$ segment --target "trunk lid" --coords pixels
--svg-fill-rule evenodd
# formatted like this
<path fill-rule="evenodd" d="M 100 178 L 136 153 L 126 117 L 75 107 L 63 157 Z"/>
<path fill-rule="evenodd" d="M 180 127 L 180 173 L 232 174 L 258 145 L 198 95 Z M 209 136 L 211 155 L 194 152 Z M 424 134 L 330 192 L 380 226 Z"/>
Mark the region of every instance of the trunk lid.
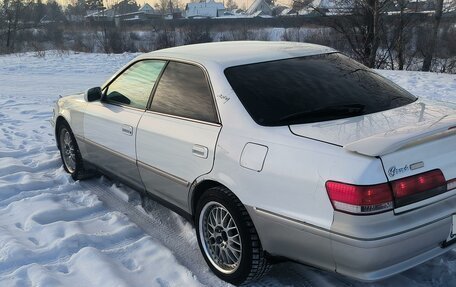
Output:
<path fill-rule="evenodd" d="M 393 143 L 399 149 L 398 142 L 402 142 L 406 140 L 410 143 L 411 137 L 418 138 L 422 138 L 427 132 L 436 133 L 438 128 L 444 130 L 452 126 L 455 120 L 456 112 L 456 106 L 452 107 L 448 107 L 423 101 L 418 101 L 411 104 L 397 108 L 381 112 L 359 116 L 336 120 L 305 124 L 289 125 L 290 131 L 295 135 L 313 139 L 341 146 L 349 150 L 370 156 L 377 156 L 394 151 Z M 376 144 L 375 148 L 369 146 Z M 387 145 L 390 149 L 384 149 Z"/>
<path fill-rule="evenodd" d="M 293 134 L 341 146 L 347 150 L 368 156 L 381 158 L 387 179 L 391 182 L 395 181 L 433 170 L 441 170 L 447 182 L 456 178 L 456 116 L 455 109 L 428 103 L 420 101 L 408 105 L 387 111 L 361 116 L 325 122 L 289 126 Z M 429 197 L 423 196 L 403 206 L 394 208 L 396 213 L 402 212 L 435 202 L 456 194 L 456 189 L 441 194 L 429 192 Z"/>

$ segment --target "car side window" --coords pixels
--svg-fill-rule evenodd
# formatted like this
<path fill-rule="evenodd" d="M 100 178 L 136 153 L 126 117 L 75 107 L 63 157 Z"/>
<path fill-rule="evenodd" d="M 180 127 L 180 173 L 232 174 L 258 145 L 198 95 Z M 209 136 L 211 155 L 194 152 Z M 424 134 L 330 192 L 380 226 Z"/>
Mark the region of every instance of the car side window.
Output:
<path fill-rule="evenodd" d="M 211 91 L 206 77 L 202 69 L 194 65 L 176 62 L 170 62 L 165 69 L 158 84 L 152 100 L 151 110 L 153 111 L 209 122 L 217 122 L 217 116 Z"/>
<path fill-rule="evenodd" d="M 125 105 L 136 108 L 145 109 L 147 105 L 151 92 L 158 77 L 161 71 L 165 65 L 167 61 L 151 60 L 144 60 L 134 64 L 126 70 L 111 83 L 107 88 L 104 100 L 109 103 Z"/>

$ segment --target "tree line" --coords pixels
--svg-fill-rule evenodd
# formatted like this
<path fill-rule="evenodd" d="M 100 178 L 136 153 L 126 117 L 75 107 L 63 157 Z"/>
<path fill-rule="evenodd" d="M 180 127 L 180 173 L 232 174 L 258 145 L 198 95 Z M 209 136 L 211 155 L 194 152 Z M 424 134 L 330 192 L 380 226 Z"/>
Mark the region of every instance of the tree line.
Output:
<path fill-rule="evenodd" d="M 317 15 L 321 26 L 332 29 L 330 33 L 323 35 L 298 35 L 300 27 L 289 30 L 283 35 L 283 40 L 311 42 L 332 46 L 348 54 L 371 68 L 436 70 L 441 71 L 456 71 L 456 40 L 455 13 L 450 4 L 456 5 L 456 1 L 440 0 L 432 0 L 433 14 L 413 13 L 413 1 L 405 0 L 336 0 L 336 9 L 330 14 L 312 6 L 313 0 L 294 0 L 292 7 L 302 8 L 307 7 L 313 9 L 313 16 Z M 99 46 L 106 53 L 144 50 L 134 44 L 143 41 L 139 35 L 110 23 L 97 23 L 78 25 L 77 30 L 84 29 L 91 33 L 71 33 L 64 22 L 78 20 L 82 21 L 89 11 L 99 11 L 106 9 L 105 5 L 115 9 L 120 14 L 137 11 L 139 6 L 135 0 L 110 1 L 94 0 L 71 0 L 65 8 L 54 0 L 50 0 L 45 3 L 40 0 L 0 0 L 0 53 L 9 53 L 26 50 L 47 49 L 40 43 L 47 42 L 55 43 L 50 48 L 80 49 L 86 51 L 94 51 L 93 46 Z M 213 41 L 215 32 L 223 21 L 209 19 L 204 21 L 187 20 L 193 24 L 178 29 L 173 21 L 162 21 L 144 24 L 136 29 L 152 32 L 154 44 L 146 47 L 153 48 L 161 48 L 181 44 Z M 248 34 L 256 27 L 248 27 L 249 23 L 259 22 L 255 19 L 233 20 L 224 26 L 225 31 L 233 31 L 233 35 L 243 35 L 231 38 L 242 40 L 259 38 Z M 163 13 L 173 6 L 184 8 L 178 0 L 159 0 L 154 8 Z M 265 23 L 263 27 L 278 24 L 274 19 L 259 19 Z M 185 41 L 175 41 L 176 33 L 185 31 Z M 292 18 L 281 18 L 282 23 L 292 22 Z M 93 44 L 87 44 L 86 38 L 95 39 Z M 65 44 L 68 40 L 76 44 L 69 47 Z M 37 38 L 36 34 L 42 37 L 41 41 L 31 40 Z M 232 1 L 227 1 L 230 7 L 234 7 Z M 453 11 L 453 16 L 448 17 L 449 11 Z M 25 44 L 31 46 L 24 49 Z"/>
<path fill-rule="evenodd" d="M 384 67 L 386 62 L 390 63 L 390 69 L 397 69 L 402 70 L 408 67 L 407 61 L 417 57 L 422 59 L 421 71 L 430 71 L 435 55 L 436 45 L 446 41 L 452 43 L 445 43 L 450 49 L 455 47 L 454 33 L 452 34 L 453 38 L 445 38 L 452 29 L 451 25 L 441 26 L 442 17 L 445 12 L 455 11 L 456 1 L 444 0 L 431 0 L 427 3 L 423 2 L 406 0 L 335 0 L 336 5 L 332 12 L 339 16 L 333 17 L 327 24 L 341 34 L 357 59 L 370 68 Z M 313 9 L 315 13 L 319 13 L 323 16 L 323 12 L 320 7 L 312 7 L 314 2 L 310 0 L 293 0 L 293 7 L 300 9 L 304 8 Z M 424 7 L 418 7 L 425 4 L 433 12 L 431 17 L 422 11 Z"/>

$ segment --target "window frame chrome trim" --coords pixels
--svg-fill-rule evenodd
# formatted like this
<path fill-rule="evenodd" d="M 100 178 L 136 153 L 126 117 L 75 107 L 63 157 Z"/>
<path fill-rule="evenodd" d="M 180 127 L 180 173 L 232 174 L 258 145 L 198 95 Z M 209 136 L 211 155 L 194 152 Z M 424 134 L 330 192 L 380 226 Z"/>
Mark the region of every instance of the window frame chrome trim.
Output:
<path fill-rule="evenodd" d="M 155 58 L 147 58 L 147 60 L 165 60 L 166 58 L 167 63 L 164 67 L 161 73 L 157 79 L 156 83 L 159 83 L 163 74 L 167 67 L 170 62 L 174 62 L 192 65 L 196 66 L 202 70 L 204 74 L 209 87 L 210 92 L 212 97 L 212 104 L 215 109 L 217 120 L 217 122 L 205 121 L 179 116 L 175 116 L 183 119 L 189 119 L 195 121 L 204 122 L 214 124 L 221 124 L 222 123 L 219 110 L 218 108 L 212 83 L 209 73 L 204 65 L 200 64 L 200 63 L 188 60 L 172 58 L 173 57 L 165 58 L 157 57 Z M 158 84 L 154 86 L 150 99 L 150 105 L 147 105 L 146 112 L 156 112 L 151 110 L 150 110 L 155 93 Z M 167 115 L 174 116 L 170 114 L 157 112 L 163 115 Z"/>
<path fill-rule="evenodd" d="M 109 80 L 109 81 L 102 85 L 101 89 L 102 91 L 102 96 L 100 100 L 99 99 L 100 103 L 103 103 L 118 106 L 136 110 L 145 111 L 148 109 L 149 104 L 151 101 L 152 94 L 156 88 L 157 84 L 159 81 L 165 69 L 169 62 L 168 60 L 164 59 L 150 59 L 146 58 L 144 59 L 140 59 L 131 63 L 127 66 L 125 67 L 121 70 L 117 72 L 114 77 Z M 148 100 L 144 109 L 132 107 L 128 105 L 120 103 L 110 102 L 109 102 L 103 99 L 106 97 L 106 89 L 116 80 L 127 70 L 134 65 L 138 63 L 145 61 L 162 61 L 165 63 L 164 64 L 161 71 L 160 71 L 159 75 L 155 81 L 150 93 L 149 96 Z"/>

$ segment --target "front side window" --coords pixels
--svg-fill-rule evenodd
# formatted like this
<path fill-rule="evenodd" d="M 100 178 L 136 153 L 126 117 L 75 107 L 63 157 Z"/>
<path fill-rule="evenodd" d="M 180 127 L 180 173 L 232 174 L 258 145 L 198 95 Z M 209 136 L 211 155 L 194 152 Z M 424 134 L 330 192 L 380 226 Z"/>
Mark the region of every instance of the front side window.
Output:
<path fill-rule="evenodd" d="M 106 102 L 125 105 L 136 108 L 145 109 L 155 82 L 157 79 L 166 62 L 165 61 L 151 60 L 144 60 L 146 61 L 141 61 L 134 64 L 126 70 L 108 86 L 104 99 Z"/>
<path fill-rule="evenodd" d="M 408 104 L 416 100 L 414 96 L 403 89 L 364 66 L 339 53 L 328 54 L 287 59 L 226 68 L 225 72 L 226 78 L 244 106 L 251 116 L 259 125 L 268 126 L 277 126 L 309 123 L 339 119 L 383 111 Z"/>
<path fill-rule="evenodd" d="M 211 91 L 204 73 L 201 68 L 193 65 L 175 62 L 170 62 L 167 66 L 158 84 L 152 100 L 151 110 L 157 112 L 210 122 L 217 122 L 217 116 Z"/>

